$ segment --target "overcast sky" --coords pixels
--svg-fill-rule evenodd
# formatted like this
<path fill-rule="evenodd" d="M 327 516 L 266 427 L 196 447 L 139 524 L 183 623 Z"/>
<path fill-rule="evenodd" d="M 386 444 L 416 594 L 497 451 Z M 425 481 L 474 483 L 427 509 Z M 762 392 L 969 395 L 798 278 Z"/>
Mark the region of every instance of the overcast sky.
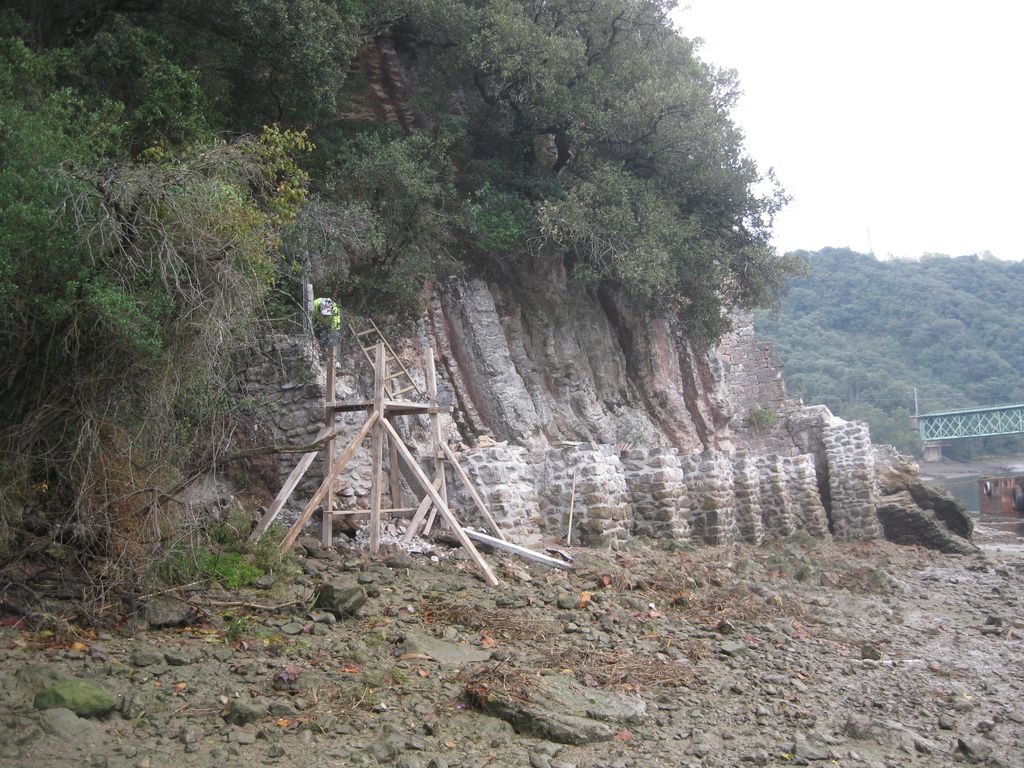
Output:
<path fill-rule="evenodd" d="M 1024 179 L 1024 41 L 1024 5 L 1013 0 L 705 0 L 682 0 L 674 16 L 683 35 L 704 38 L 700 58 L 737 71 L 744 94 L 732 116 L 745 132 L 747 150 L 763 170 L 772 166 L 793 200 L 777 219 L 775 245 L 782 251 L 838 246 L 876 254 L 915 257 L 927 252 L 957 255 L 990 251 L 1000 259 L 1024 259 L 1020 189 Z"/>

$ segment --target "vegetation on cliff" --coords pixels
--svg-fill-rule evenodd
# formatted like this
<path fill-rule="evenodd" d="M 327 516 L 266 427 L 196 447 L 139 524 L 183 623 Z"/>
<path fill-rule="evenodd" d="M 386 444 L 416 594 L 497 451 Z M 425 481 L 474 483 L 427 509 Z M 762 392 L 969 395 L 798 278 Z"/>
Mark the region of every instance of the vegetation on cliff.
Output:
<path fill-rule="evenodd" d="M 776 256 L 768 243 L 772 219 L 786 197 L 744 154 L 741 135 L 728 116 L 738 88 L 733 76 L 699 61 L 692 42 L 673 29 L 662 0 L 530 1 L 400 0 L 91 0 L 11 1 L 0 14 L 0 501 L 0 558 L 45 551 L 59 556 L 121 555 L 151 531 L 190 471 L 248 438 L 259 405 L 237 399 L 234 375 L 260 325 L 295 310 L 295 270 L 311 257 L 351 267 L 328 288 L 356 309 L 414 318 L 424 283 L 469 269 L 528 269 L 538 259 L 562 259 L 582 285 L 619 291 L 650 311 L 673 315 L 682 334 L 708 344 L 724 331 L 723 305 L 770 305 L 798 260 Z M 384 40 L 395 48 L 412 85 L 373 72 Z M 384 120 L 374 111 L 384 89 L 399 117 Z"/>
<path fill-rule="evenodd" d="M 902 451 L 920 454 L 920 439 L 911 422 L 916 388 L 920 413 L 1024 402 L 1024 359 L 1021 355 L 1021 340 L 1024 336 L 1024 264 L 971 257 L 926 256 L 917 261 L 877 261 L 873 256 L 832 248 L 800 255 L 810 266 L 810 275 L 792 282 L 778 315 L 756 314 L 757 333 L 774 344 L 785 363 L 785 377 L 791 396 L 801 392 L 806 402 L 823 403 L 840 417 L 868 421 L 874 442 L 892 444 Z M 1024 447 L 1021 437 L 958 441 L 943 451 L 952 457 L 967 458 L 985 452 L 1020 452 Z"/>

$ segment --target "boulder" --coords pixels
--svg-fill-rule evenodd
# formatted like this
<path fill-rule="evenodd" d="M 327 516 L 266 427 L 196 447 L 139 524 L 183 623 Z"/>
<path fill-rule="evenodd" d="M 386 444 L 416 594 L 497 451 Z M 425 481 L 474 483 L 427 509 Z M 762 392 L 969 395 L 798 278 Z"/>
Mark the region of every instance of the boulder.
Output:
<path fill-rule="evenodd" d="M 468 663 L 478 662 L 487 660 L 491 654 L 490 650 L 465 644 L 454 643 L 430 636 L 410 632 L 406 634 L 402 648 L 404 653 L 413 654 L 422 654 L 444 666 L 461 666 Z"/>
<path fill-rule="evenodd" d="M 60 682 L 36 695 L 33 705 L 38 709 L 50 709 L 61 708 L 66 709 L 81 717 L 100 717 L 114 710 L 118 705 L 118 698 L 101 687 L 88 681 L 76 678 L 72 678 Z"/>
<path fill-rule="evenodd" d="M 646 714 L 646 705 L 640 697 L 623 695 L 583 685 L 574 678 L 561 675 L 545 675 L 538 680 L 527 701 L 521 697 L 498 690 L 490 690 L 480 705 L 484 712 L 508 721 L 518 733 L 560 743 L 577 745 L 611 739 L 623 724 L 637 722 Z"/>
<path fill-rule="evenodd" d="M 163 628 L 183 626 L 187 625 L 193 617 L 194 612 L 191 606 L 176 598 L 164 595 L 150 601 L 145 605 L 144 614 L 146 620 L 151 628 Z"/>
<path fill-rule="evenodd" d="M 909 545 L 917 545 L 947 553 L 960 554 L 975 554 L 979 549 L 968 540 L 954 532 L 932 509 L 924 509 L 917 504 L 909 491 L 902 491 L 881 498 L 877 505 L 877 513 L 883 527 L 885 538 L 898 544 Z"/>
<path fill-rule="evenodd" d="M 42 712 L 40 716 L 40 725 L 45 733 L 76 743 L 91 742 L 96 740 L 100 737 L 95 725 L 89 721 L 79 717 L 73 712 L 65 708 L 51 708 Z"/>
<path fill-rule="evenodd" d="M 354 615 L 367 599 L 366 591 L 359 585 L 350 579 L 337 579 L 322 586 L 317 597 L 315 607 L 321 610 L 330 612 L 339 617 Z"/>

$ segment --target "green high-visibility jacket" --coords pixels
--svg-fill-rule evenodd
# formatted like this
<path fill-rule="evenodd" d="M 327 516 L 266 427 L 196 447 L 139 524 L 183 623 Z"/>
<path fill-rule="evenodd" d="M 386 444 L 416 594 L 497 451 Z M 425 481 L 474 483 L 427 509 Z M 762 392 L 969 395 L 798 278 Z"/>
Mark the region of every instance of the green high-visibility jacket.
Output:
<path fill-rule="evenodd" d="M 316 298 L 313 302 L 313 306 L 312 315 L 313 321 L 322 325 L 333 331 L 339 330 L 341 325 L 340 312 L 337 302 L 333 302 L 333 313 L 329 315 L 325 315 L 321 313 L 321 308 L 324 298 Z"/>

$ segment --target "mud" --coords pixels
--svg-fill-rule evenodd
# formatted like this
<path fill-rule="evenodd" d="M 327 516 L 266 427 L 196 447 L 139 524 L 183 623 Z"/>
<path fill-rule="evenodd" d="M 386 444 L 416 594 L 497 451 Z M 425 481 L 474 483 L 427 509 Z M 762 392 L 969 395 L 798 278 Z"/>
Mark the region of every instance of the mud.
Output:
<path fill-rule="evenodd" d="M 398 552 L 377 563 L 356 552 L 304 552 L 267 588 L 230 594 L 215 588 L 180 593 L 195 610 L 190 626 L 154 630 L 140 618 L 96 631 L 69 624 L 60 635 L 41 632 L 11 616 L 0 626 L 0 765 L 26 767 L 81 765 L 111 768 L 394 765 L 402 768 L 732 766 L 796 765 L 871 766 L 1024 765 L 1024 562 L 1020 538 L 981 526 L 975 535 L 983 553 L 960 557 L 880 542 L 847 544 L 798 539 L 762 547 L 705 548 L 671 553 L 640 550 L 615 554 L 571 549 L 578 569 L 573 574 L 490 553 L 503 585 L 488 589 L 457 552 L 439 562 Z M 93 681 L 118 698 L 117 710 L 99 719 L 34 708 L 37 692 L 68 677 Z M 311 610 L 322 583 L 354 584 L 367 594 L 353 616 Z"/>

